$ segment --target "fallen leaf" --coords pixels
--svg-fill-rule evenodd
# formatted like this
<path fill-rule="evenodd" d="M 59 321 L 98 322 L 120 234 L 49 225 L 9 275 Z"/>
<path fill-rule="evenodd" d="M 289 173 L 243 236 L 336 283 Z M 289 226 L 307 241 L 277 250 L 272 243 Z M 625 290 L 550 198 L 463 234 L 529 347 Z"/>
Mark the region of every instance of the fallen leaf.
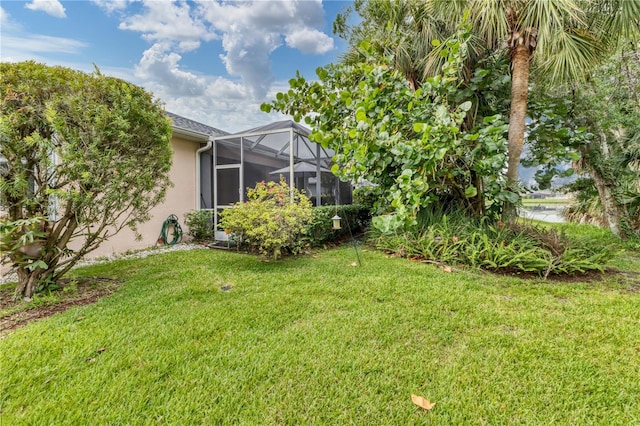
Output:
<path fill-rule="evenodd" d="M 106 347 L 102 347 L 100 348 L 95 352 L 101 353 L 105 351 L 106 349 Z"/>
<path fill-rule="evenodd" d="M 450 273 L 452 272 L 452 268 L 449 266 L 448 266 L 445 265 L 440 268 L 445 272 Z"/>
<path fill-rule="evenodd" d="M 352 267 L 356 267 L 359 265 L 355 262 L 353 262 L 349 265 Z"/>
<path fill-rule="evenodd" d="M 91 363 L 95 362 L 97 358 L 95 357 L 91 357 L 93 358 L 88 358 L 87 357 L 86 362 Z"/>
<path fill-rule="evenodd" d="M 412 394 L 411 397 L 413 403 L 418 406 L 426 410 L 431 410 L 436 404 L 437 403 L 432 403 L 423 397 Z"/>
<path fill-rule="evenodd" d="M 80 316 L 76 318 L 75 321 L 80 321 L 86 318 L 84 317 L 86 316 Z"/>
<path fill-rule="evenodd" d="M 318 259 L 318 256 L 314 255 L 313 254 L 312 258 L 317 259 Z"/>

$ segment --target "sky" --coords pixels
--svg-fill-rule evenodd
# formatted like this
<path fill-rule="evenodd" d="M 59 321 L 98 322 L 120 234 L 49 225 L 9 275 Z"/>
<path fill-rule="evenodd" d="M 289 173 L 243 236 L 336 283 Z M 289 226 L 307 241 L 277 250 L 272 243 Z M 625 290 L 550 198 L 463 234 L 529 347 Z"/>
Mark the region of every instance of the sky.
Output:
<path fill-rule="evenodd" d="M 331 33 L 334 17 L 353 2 L 338 0 L 250 0 L 238 2 L 225 0 L 36 0 L 22 1 L 3 0 L 0 4 L 0 60 L 13 62 L 31 60 L 51 65 L 60 65 L 89 72 L 97 65 L 103 74 L 118 77 L 144 87 L 164 102 L 166 110 L 229 132 L 236 132 L 283 119 L 279 113 L 266 114 L 260 111 L 260 104 L 274 99 L 277 92 L 289 90 L 287 81 L 299 70 L 306 79 L 316 79 L 315 68 L 337 61 L 346 48 L 345 42 Z"/>

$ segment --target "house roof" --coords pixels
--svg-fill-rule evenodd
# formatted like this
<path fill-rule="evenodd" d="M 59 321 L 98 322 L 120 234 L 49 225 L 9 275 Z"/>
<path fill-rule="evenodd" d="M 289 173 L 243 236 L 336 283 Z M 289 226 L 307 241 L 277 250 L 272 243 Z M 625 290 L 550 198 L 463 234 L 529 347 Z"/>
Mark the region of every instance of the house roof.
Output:
<path fill-rule="evenodd" d="M 240 132 L 242 134 L 248 134 L 259 133 L 274 130 L 284 130 L 292 128 L 297 131 L 297 133 L 306 137 L 310 134 L 310 130 L 306 127 L 292 120 L 284 120 L 280 121 L 271 123 L 251 129 Z"/>
<path fill-rule="evenodd" d="M 318 149 L 320 152 L 319 159 L 329 161 L 335 153 L 332 150 L 318 146 L 308 138 L 311 130 L 291 120 L 284 120 L 257 127 L 237 133 L 221 136 L 216 136 L 215 140 L 227 145 L 234 146 L 238 146 L 243 140 L 243 146 L 245 150 L 263 154 L 264 155 L 285 158 L 289 158 L 291 139 L 293 136 L 293 148 L 296 161 L 303 161 L 308 160 L 314 162 L 318 156 Z"/>
<path fill-rule="evenodd" d="M 184 136 L 190 136 L 194 139 L 199 139 L 208 140 L 208 136 L 215 136 L 226 135 L 230 133 L 224 131 L 198 122 L 167 111 L 165 113 L 173 122 L 174 130 Z"/>

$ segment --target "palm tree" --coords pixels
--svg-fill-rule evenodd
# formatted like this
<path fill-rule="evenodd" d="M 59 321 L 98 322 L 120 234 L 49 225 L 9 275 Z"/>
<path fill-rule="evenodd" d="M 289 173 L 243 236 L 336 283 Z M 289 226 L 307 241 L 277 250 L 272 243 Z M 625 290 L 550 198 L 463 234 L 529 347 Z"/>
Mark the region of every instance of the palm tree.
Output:
<path fill-rule="evenodd" d="M 506 48 L 510 56 L 512 78 L 508 144 L 509 154 L 507 177 L 516 182 L 524 138 L 531 67 L 551 81 L 573 80 L 581 78 L 608 53 L 617 42 L 620 35 L 630 32 L 640 16 L 640 0 L 593 0 L 589 1 L 567 0 L 426 0 L 425 5 L 427 13 L 438 20 L 454 20 L 468 10 L 474 33 L 490 50 Z"/>

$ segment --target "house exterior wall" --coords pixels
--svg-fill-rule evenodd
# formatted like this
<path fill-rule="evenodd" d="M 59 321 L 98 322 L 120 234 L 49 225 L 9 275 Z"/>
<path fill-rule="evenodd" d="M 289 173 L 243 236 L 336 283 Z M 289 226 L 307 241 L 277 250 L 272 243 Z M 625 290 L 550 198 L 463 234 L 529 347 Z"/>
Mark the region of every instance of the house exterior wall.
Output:
<path fill-rule="evenodd" d="M 150 214 L 151 218 L 148 222 L 139 225 L 138 230 L 143 240 L 137 241 L 133 232 L 127 228 L 123 229 L 119 233 L 103 243 L 95 250 L 87 255 L 87 257 L 98 257 L 133 250 L 148 248 L 154 246 L 160 234 L 163 222 L 172 214 L 176 215 L 185 234 L 187 230 L 184 224 L 185 214 L 190 211 L 196 209 L 196 172 L 195 168 L 196 152 L 202 145 L 196 142 L 182 139 L 174 135 L 171 141 L 173 153 L 173 163 L 169 174 L 174 186 L 167 189 L 165 201 L 151 210 Z"/>

